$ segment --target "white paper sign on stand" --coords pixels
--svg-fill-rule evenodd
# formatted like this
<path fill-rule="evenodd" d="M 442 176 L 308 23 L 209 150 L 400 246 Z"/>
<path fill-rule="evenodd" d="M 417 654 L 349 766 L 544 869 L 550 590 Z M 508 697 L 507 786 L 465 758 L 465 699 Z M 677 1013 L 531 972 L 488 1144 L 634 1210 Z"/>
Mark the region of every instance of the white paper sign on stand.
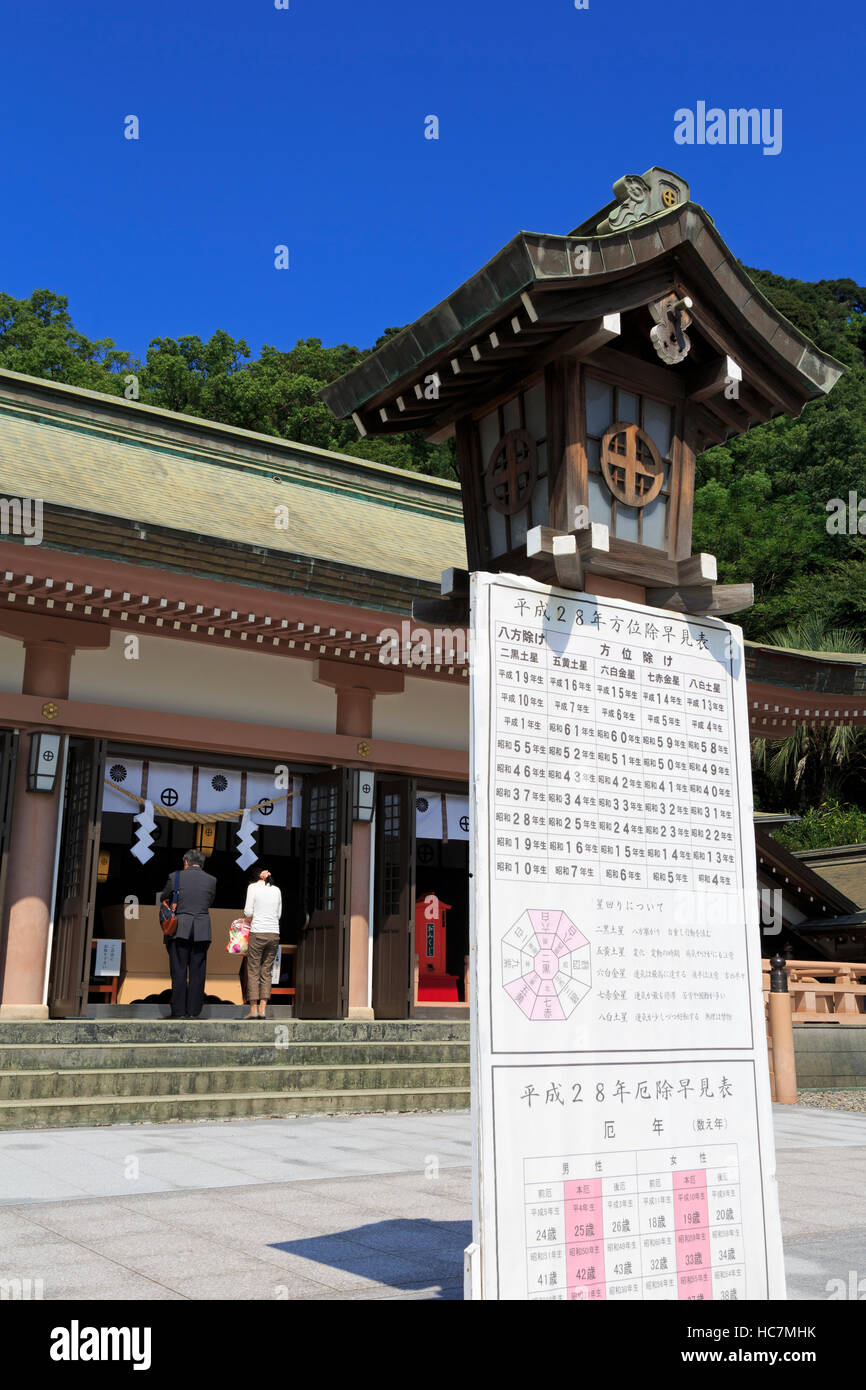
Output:
<path fill-rule="evenodd" d="M 747 712 L 741 631 L 723 622 L 543 586 L 523 577 L 477 574 L 472 579 L 473 670 L 471 759 L 474 801 L 471 1006 L 474 1155 L 473 1245 L 467 1261 L 466 1294 L 487 1299 L 743 1300 L 785 1298 L 762 992 Z"/>
<path fill-rule="evenodd" d="M 96 938 L 96 945 L 94 971 L 94 975 L 98 977 L 106 976 L 113 977 L 120 975 L 123 941 L 119 939 Z"/>

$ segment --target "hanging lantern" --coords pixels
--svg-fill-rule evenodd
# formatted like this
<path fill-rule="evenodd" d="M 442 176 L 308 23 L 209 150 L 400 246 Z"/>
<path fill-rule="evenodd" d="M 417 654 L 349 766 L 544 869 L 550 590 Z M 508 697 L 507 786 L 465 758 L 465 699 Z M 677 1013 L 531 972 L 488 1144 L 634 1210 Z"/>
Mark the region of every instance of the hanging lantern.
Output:
<path fill-rule="evenodd" d="M 216 843 L 216 822 L 200 823 L 196 825 L 195 847 L 208 857 L 214 852 Z"/>
<path fill-rule="evenodd" d="M 372 820 L 375 794 L 375 776 L 373 772 L 366 769 L 354 769 L 353 774 L 352 817 L 355 822 L 368 822 Z"/>
<path fill-rule="evenodd" d="M 27 782 L 27 791 L 53 793 L 57 776 L 62 735 L 39 730 L 30 734 L 30 743 Z"/>

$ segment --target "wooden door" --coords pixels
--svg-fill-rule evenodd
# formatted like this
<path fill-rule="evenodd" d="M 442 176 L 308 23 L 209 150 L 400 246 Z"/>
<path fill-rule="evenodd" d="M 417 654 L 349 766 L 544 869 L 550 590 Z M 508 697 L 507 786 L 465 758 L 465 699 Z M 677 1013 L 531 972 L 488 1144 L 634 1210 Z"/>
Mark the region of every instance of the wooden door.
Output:
<path fill-rule="evenodd" d="M 415 782 L 408 777 L 382 779 L 378 784 L 375 830 L 375 865 L 372 1004 L 376 1018 L 407 1018 L 412 1012 L 414 974 L 415 828 Z"/>
<path fill-rule="evenodd" d="M 18 734 L 13 731 L 1 731 L 0 736 L 0 925 L 3 921 L 3 917 L 9 841 L 10 840 L 16 765 L 18 750 Z"/>
<path fill-rule="evenodd" d="M 299 1018 L 340 1019 L 346 1016 L 348 1004 L 348 945 L 351 860 L 351 771 L 346 768 L 304 777 L 303 792 L 304 861 L 305 908 L 310 922 L 301 932 L 297 960 L 295 1011 Z"/>
<path fill-rule="evenodd" d="M 106 747 L 106 740 L 71 739 L 70 744 L 65 796 L 58 891 L 56 903 L 49 995 L 51 1017 L 77 1016 L 86 1012 L 101 825 L 101 813 Z"/>

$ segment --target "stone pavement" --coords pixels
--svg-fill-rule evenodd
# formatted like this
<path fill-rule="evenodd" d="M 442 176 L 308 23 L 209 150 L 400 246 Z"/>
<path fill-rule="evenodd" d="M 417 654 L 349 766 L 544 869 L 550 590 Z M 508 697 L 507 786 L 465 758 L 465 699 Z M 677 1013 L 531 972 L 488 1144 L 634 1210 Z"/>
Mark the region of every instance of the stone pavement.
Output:
<path fill-rule="evenodd" d="M 436 1114 L 385 1114 L 51 1130 L 6 1131 L 0 1134 L 0 1298 L 7 1280 L 42 1279 L 44 1299 L 251 1299 L 462 1298 L 462 1251 L 471 1238 L 470 1118 L 465 1111 Z"/>
<path fill-rule="evenodd" d="M 831 1295 L 849 1297 L 861 1278 L 863 1282 L 859 1297 L 866 1298 L 866 1115 L 791 1106 L 773 1105 L 788 1298 L 828 1300 Z"/>
<path fill-rule="evenodd" d="M 431 1114 L 387 1114 L 0 1133 L 0 1298 L 8 1297 L 12 1280 L 41 1280 L 44 1299 L 461 1299 L 462 1253 L 471 1233 L 470 1123 L 466 1111 Z M 774 1106 L 789 1298 L 826 1298 L 866 1280 L 866 1116 Z"/>

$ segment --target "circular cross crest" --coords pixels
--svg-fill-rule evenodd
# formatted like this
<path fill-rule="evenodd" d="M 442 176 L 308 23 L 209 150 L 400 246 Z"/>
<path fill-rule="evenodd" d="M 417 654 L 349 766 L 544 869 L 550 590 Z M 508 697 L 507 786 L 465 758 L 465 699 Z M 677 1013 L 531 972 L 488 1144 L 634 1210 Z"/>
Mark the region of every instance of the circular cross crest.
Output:
<path fill-rule="evenodd" d="M 637 425 L 626 423 L 615 423 L 605 433 L 601 442 L 601 467 L 609 489 L 617 501 L 633 507 L 643 507 L 653 500 L 661 490 L 664 477 L 664 466 L 654 442 Z"/>
<path fill-rule="evenodd" d="M 164 806 L 171 807 L 177 804 L 178 800 L 178 793 L 173 787 L 167 787 L 160 793 L 160 801 Z"/>
<path fill-rule="evenodd" d="M 676 191 L 671 188 L 665 188 L 662 194 L 662 200 L 666 208 L 674 207 L 678 202 L 678 196 Z"/>
<path fill-rule="evenodd" d="M 264 797 L 257 805 L 256 810 L 263 816 L 268 816 L 272 814 L 274 810 L 274 803 L 270 800 Z"/>
<path fill-rule="evenodd" d="M 524 509 L 528 503 L 533 491 L 537 476 L 537 454 L 535 441 L 530 433 L 522 428 L 508 431 L 500 440 L 492 452 L 485 475 L 485 485 L 488 504 L 501 514 L 510 516 Z"/>

